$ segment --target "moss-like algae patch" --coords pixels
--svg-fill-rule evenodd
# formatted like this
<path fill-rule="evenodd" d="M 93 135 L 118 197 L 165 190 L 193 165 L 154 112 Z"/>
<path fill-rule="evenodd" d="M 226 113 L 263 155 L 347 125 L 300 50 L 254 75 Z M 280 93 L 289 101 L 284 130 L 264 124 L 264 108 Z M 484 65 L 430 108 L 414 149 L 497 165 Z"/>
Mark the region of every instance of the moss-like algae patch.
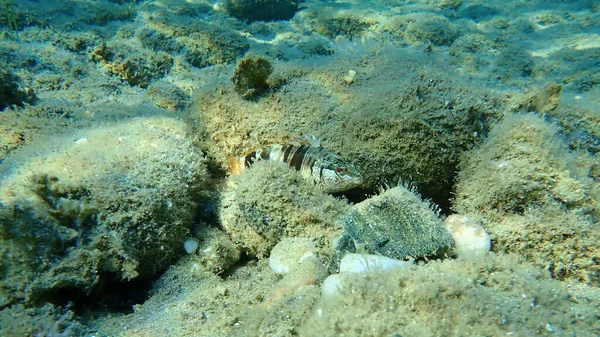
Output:
<path fill-rule="evenodd" d="M 600 253 L 600 229 L 598 225 L 597 184 L 592 176 L 594 161 L 582 151 L 577 154 L 570 153 L 552 125 L 534 114 L 510 116 L 493 130 L 485 143 L 465 156 L 457 185 L 455 209 L 462 214 L 475 213 L 485 218 L 484 225 L 493 240 L 492 250 L 499 252 L 512 252 L 552 272 L 553 276 L 562 280 L 570 279 L 598 285 L 600 272 L 596 262 Z"/>
<path fill-rule="evenodd" d="M 337 200 L 306 180 L 295 170 L 288 168 L 286 164 L 260 161 L 244 171 L 240 175 L 232 178 L 221 194 L 221 202 L 219 208 L 219 218 L 222 225 L 236 243 L 248 254 L 261 257 L 268 256 L 270 249 L 284 237 L 302 237 L 311 238 L 321 246 L 329 246 L 329 239 L 342 230 L 336 223 L 348 205 L 343 201 Z"/>
<path fill-rule="evenodd" d="M 342 225 L 358 245 L 363 245 L 368 252 L 374 254 L 379 254 L 396 259 L 415 258 L 430 256 L 440 256 L 453 245 L 452 239 L 442 226 L 442 222 L 439 216 L 439 210 L 435 210 L 428 202 L 422 200 L 415 191 L 400 185 L 368 199 L 352 207 L 342 220 Z"/>
<path fill-rule="evenodd" d="M 203 156 L 191 146 L 191 142 L 185 138 L 184 123 L 173 119 L 155 117 L 135 119 L 115 126 L 83 131 L 77 136 L 62 138 L 43 144 L 32 144 L 3 164 L 0 190 L 0 251 L 5 258 L 0 262 L 3 277 L 0 286 L 1 307 L 16 301 L 25 301 L 30 304 L 49 300 L 64 290 L 67 297 L 90 293 L 106 280 L 119 281 L 151 276 L 167 266 L 182 252 L 182 244 L 191 225 L 196 205 L 195 199 L 206 176 Z"/>
<path fill-rule="evenodd" d="M 579 294 L 558 281 L 549 279 L 548 275 L 532 266 L 517 264 L 514 256 L 496 256 L 492 255 L 483 260 L 431 262 L 427 265 L 401 269 L 386 273 L 373 273 L 351 278 L 339 297 L 322 299 L 316 307 L 316 314 L 304 322 L 299 334 L 304 337 L 349 335 L 356 336 L 464 336 L 468 335 L 485 336 L 495 336 L 507 334 L 549 336 L 556 334 L 569 334 L 574 331 L 583 336 L 592 336 L 599 331 L 597 310 L 592 303 L 595 297 L 593 293 Z M 584 304 L 575 309 L 573 302 Z"/>

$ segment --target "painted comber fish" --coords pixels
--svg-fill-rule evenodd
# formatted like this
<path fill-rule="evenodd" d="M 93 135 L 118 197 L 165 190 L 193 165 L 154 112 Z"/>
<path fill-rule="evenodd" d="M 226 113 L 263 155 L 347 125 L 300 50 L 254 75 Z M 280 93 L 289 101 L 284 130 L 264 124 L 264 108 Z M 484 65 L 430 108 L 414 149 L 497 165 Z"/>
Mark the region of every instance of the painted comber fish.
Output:
<path fill-rule="evenodd" d="M 313 136 L 313 137 L 304 136 L 301 143 L 288 145 L 274 144 L 255 150 L 239 158 L 230 158 L 229 163 L 231 175 L 238 175 L 245 168 L 250 166 L 255 162 L 259 160 L 268 160 L 286 163 L 289 167 L 294 168 L 299 171 L 301 175 L 317 184 L 321 185 L 326 193 L 333 193 L 346 191 L 361 185 L 363 181 L 362 175 L 355 166 L 341 159 L 339 155 L 329 150 L 322 147 L 319 140 Z"/>

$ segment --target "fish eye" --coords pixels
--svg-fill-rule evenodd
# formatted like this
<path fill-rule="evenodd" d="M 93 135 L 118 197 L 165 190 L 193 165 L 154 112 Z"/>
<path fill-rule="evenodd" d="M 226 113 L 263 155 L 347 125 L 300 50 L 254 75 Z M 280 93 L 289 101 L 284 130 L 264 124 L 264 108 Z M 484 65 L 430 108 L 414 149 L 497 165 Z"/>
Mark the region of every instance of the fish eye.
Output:
<path fill-rule="evenodd" d="M 343 172 L 345 169 L 344 167 L 339 166 L 337 167 L 336 168 L 336 172 L 339 173 Z"/>

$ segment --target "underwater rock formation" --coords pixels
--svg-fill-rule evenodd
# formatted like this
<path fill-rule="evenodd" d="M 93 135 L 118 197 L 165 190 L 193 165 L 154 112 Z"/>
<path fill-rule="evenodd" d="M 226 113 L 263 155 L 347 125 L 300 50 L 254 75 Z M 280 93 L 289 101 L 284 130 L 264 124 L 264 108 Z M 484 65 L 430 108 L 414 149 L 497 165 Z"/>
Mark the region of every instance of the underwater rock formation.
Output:
<path fill-rule="evenodd" d="M 265 90 L 269 88 L 269 84 L 267 82 L 268 77 L 272 73 L 273 68 L 270 62 L 264 58 L 260 57 L 245 57 L 239 61 L 231 80 L 234 83 L 235 89 L 239 94 L 246 98 L 252 97 L 261 93 Z"/>
<path fill-rule="evenodd" d="M 356 245 L 363 245 L 369 253 L 378 254 L 397 259 L 414 258 L 439 255 L 449 249 L 453 243 L 451 236 L 442 226 L 442 222 L 434 208 L 427 202 L 422 201 L 419 195 L 409 188 L 399 185 L 353 206 L 342 220 L 342 225 L 354 240 Z"/>
<path fill-rule="evenodd" d="M 455 209 L 462 214 L 473 214 L 483 219 L 483 226 L 493 240 L 492 251 L 515 253 L 527 260 L 550 271 L 555 278 L 562 280 L 570 279 L 600 285 L 600 272 L 597 261 L 600 251 L 600 236 L 597 181 L 592 178 L 594 165 L 593 161 L 581 151 L 575 155 L 568 151 L 563 141 L 556 132 L 556 128 L 537 115 L 536 114 L 510 115 L 492 130 L 490 136 L 482 146 L 466 154 L 462 163 L 456 190 Z"/>
<path fill-rule="evenodd" d="M 561 282 L 549 278 L 547 273 L 529 264 L 519 264 L 514 256 L 497 256 L 492 254 L 485 259 L 431 261 L 427 264 L 393 268 L 385 271 L 356 274 L 345 274 L 342 288 L 338 288 L 322 297 L 315 307 L 312 316 L 302 322 L 298 335 L 304 337 L 347 335 L 371 337 L 382 336 L 459 336 L 476 335 L 497 336 L 509 333 L 516 335 L 567 335 L 575 331 L 582 335 L 593 336 L 597 330 L 598 315 L 593 292 L 579 293 Z"/>
<path fill-rule="evenodd" d="M 185 128 L 182 122 L 170 118 L 152 117 L 136 119 L 109 127 L 82 130 L 75 135 L 60 137 L 42 144 L 32 143 L 3 163 L 0 187 L 0 243 L 2 279 L 0 283 L 0 306 L 19 300 L 38 302 L 63 294 L 67 297 L 88 294 L 105 281 L 109 280 L 118 282 L 143 277 L 150 277 L 166 267 L 183 252 L 182 246 L 193 219 L 196 203 L 194 198 L 205 178 L 204 158 L 185 137 Z"/>
<path fill-rule="evenodd" d="M 26 103 L 32 104 L 35 99 L 35 96 L 32 90 L 28 88 L 23 88 L 18 77 L 11 72 L 4 69 L 0 74 L 0 112 L 10 105 L 22 106 Z"/>
<path fill-rule="evenodd" d="M 294 1 L 286 0 L 224 0 L 223 6 L 227 12 L 238 19 L 245 20 L 250 22 L 255 21 L 264 21 L 287 20 L 291 19 L 299 9 L 299 3 L 303 2 L 303 0 Z"/>
<path fill-rule="evenodd" d="M 228 271 L 231 267 L 237 263 L 240 258 L 240 250 L 230 239 L 226 233 L 221 230 L 206 225 L 201 227 L 199 232 L 200 240 L 197 259 L 205 269 L 215 274 L 219 275 Z"/>
<path fill-rule="evenodd" d="M 164 17 L 170 17 L 172 21 L 167 24 L 161 20 L 148 19 L 148 25 L 139 29 L 136 33 L 136 38 L 147 48 L 156 52 L 163 52 L 173 55 L 181 55 L 186 62 L 195 67 L 202 68 L 217 64 L 229 63 L 241 56 L 248 50 L 249 45 L 246 39 L 232 29 L 224 26 L 211 25 L 187 16 L 176 16 L 165 12 Z"/>
<path fill-rule="evenodd" d="M 276 244 L 285 237 L 301 237 L 310 238 L 320 247 L 329 245 L 329 238 L 335 234 L 341 232 L 341 228 L 335 225 L 336 222 L 347 208 L 346 202 L 338 200 L 324 192 L 301 176 L 296 170 L 288 168 L 286 164 L 267 161 L 259 161 L 238 175 L 230 177 L 228 184 L 223 191 L 218 212 L 220 222 L 235 243 L 245 252 L 254 256 L 265 257 Z"/>

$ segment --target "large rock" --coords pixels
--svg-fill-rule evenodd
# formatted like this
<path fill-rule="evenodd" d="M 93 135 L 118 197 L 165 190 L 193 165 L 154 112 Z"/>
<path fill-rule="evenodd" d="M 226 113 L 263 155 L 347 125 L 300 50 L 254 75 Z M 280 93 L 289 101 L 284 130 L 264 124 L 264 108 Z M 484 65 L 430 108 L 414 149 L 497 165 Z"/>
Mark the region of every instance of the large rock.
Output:
<path fill-rule="evenodd" d="M 303 0 L 294 1 L 286 0 L 225 0 L 222 5 L 228 13 L 239 19 L 249 21 L 264 21 L 287 20 L 291 19 L 299 9 L 299 3 L 303 2 Z"/>
<path fill-rule="evenodd" d="M 481 219 L 483 228 L 488 232 L 493 243 L 492 251 L 513 253 L 551 272 L 554 277 L 561 280 L 579 281 L 596 286 L 600 285 L 600 268 L 597 262 L 600 255 L 600 209 L 598 205 L 600 186 L 594 172 L 598 160 L 583 151 L 570 151 L 555 126 L 539 116 L 530 113 L 524 114 L 507 115 L 504 121 L 496 126 L 482 145 L 464 155 L 456 188 L 454 208 L 458 213 Z"/>
<path fill-rule="evenodd" d="M 220 223 L 237 245 L 246 253 L 253 256 L 266 257 L 274 246 L 286 237 L 301 237 L 313 240 L 318 247 L 329 246 L 329 239 L 343 230 L 336 224 L 347 208 L 346 202 L 338 200 L 307 180 L 297 171 L 288 167 L 285 163 L 266 161 L 259 161 L 238 175 L 231 177 L 221 195 L 221 203 L 218 211 Z"/>
<path fill-rule="evenodd" d="M 402 259 L 410 257 L 414 258 L 440 255 L 453 245 L 452 237 L 444 229 L 437 212 L 428 202 L 424 202 L 413 190 L 400 185 L 393 188 L 353 206 L 342 221 L 344 227 L 357 245 L 363 245 L 369 253 L 377 253 L 391 258 Z"/>
<path fill-rule="evenodd" d="M 153 117 L 136 119 L 108 127 L 83 130 L 74 135 L 53 138 L 44 143 L 31 144 L 3 164 L 0 186 L 0 245 L 1 259 L 0 306 L 22 299 L 35 302 L 60 294 L 71 296 L 88 293 L 108 279 L 118 281 L 151 276 L 167 266 L 183 251 L 182 246 L 190 227 L 195 209 L 194 195 L 206 175 L 203 157 L 185 136 L 184 122 L 169 118 Z"/>

